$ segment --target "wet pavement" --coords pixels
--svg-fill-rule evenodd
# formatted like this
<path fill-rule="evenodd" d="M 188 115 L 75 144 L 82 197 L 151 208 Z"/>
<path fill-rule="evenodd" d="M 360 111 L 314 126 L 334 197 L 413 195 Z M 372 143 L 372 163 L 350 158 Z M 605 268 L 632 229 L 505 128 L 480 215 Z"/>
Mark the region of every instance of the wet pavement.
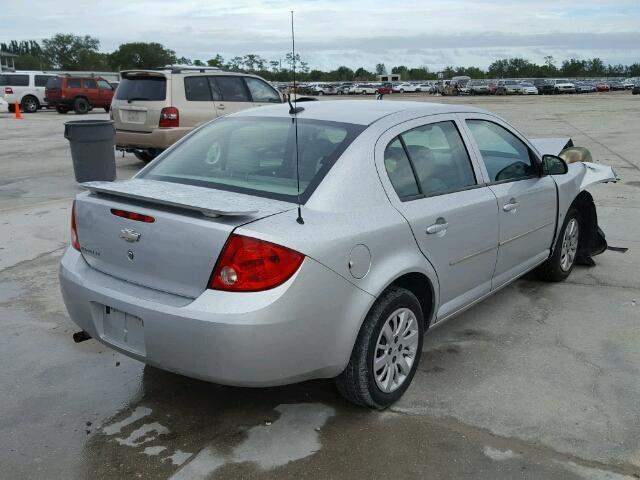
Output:
<path fill-rule="evenodd" d="M 68 319 L 57 285 L 57 263 L 68 241 L 70 200 L 77 189 L 71 174 L 68 148 L 61 132 L 65 117 L 47 111 L 27 116 L 22 124 L 0 113 L 0 165 L 4 171 L 0 183 L 0 478 L 105 479 L 136 478 L 278 478 L 312 478 L 627 479 L 640 478 L 640 284 L 639 263 L 640 163 L 636 127 L 640 122 L 637 99 L 619 94 L 538 98 L 444 99 L 474 103 L 501 114 L 530 136 L 572 136 L 576 142 L 591 149 L 594 157 L 613 166 L 624 181 L 592 189 L 610 244 L 631 248 L 627 253 L 608 252 L 596 258 L 597 268 L 578 267 L 566 283 L 544 284 L 528 276 L 453 320 L 431 331 L 425 340 L 420 369 L 404 398 L 386 412 L 373 412 L 343 402 L 330 379 L 271 389 L 241 389 L 208 384 L 151 368 L 112 351 L 92 340 L 75 345 L 70 335 L 78 329 Z M 118 159 L 118 178 L 128 178 L 142 165 L 129 155 Z"/>

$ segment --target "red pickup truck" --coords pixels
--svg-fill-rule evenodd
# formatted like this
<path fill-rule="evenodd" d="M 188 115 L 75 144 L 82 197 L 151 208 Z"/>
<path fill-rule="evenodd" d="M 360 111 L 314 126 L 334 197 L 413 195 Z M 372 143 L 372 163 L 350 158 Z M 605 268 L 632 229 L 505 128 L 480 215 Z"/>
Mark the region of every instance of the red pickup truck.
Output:
<path fill-rule="evenodd" d="M 72 109 L 78 114 L 85 114 L 95 107 L 102 108 L 108 112 L 110 108 L 112 98 L 114 94 L 114 89 L 108 81 L 100 77 L 93 77 L 64 75 L 50 78 L 47 82 L 45 90 L 45 99 L 48 104 L 55 107 L 58 113 L 65 114 Z"/>

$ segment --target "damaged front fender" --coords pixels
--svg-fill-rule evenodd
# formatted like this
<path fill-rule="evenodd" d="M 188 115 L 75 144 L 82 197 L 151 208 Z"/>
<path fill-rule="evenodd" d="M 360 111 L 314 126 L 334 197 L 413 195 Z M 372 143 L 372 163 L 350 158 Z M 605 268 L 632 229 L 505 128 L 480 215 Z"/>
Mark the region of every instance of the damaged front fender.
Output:
<path fill-rule="evenodd" d="M 580 185 L 580 192 L 595 184 L 600 183 L 616 182 L 618 179 L 612 167 L 607 165 L 602 165 L 589 162 L 578 162 L 569 164 L 569 168 L 583 168 L 582 179 Z"/>

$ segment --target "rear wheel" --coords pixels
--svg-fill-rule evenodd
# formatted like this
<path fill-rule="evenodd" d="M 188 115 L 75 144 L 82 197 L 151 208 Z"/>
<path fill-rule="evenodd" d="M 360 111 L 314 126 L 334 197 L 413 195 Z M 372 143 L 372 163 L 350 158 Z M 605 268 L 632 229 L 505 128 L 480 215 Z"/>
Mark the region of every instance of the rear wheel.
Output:
<path fill-rule="evenodd" d="M 134 154 L 137 158 L 145 163 L 148 163 L 154 159 L 158 154 L 158 153 L 153 152 L 146 150 L 148 151 L 135 151 Z"/>
<path fill-rule="evenodd" d="M 356 404 L 368 407 L 382 409 L 397 401 L 404 393 L 410 384 L 419 364 L 425 327 L 422 309 L 418 300 L 413 293 L 403 288 L 391 287 L 378 299 L 368 314 L 360 330 L 347 367 L 336 379 L 336 384 L 339 391 L 346 399 Z"/>
<path fill-rule="evenodd" d="M 579 246 L 581 224 L 579 211 L 572 207 L 567 214 L 563 227 L 555 246 L 553 255 L 535 271 L 542 280 L 557 282 L 567 278 L 573 269 L 577 255 Z"/>
<path fill-rule="evenodd" d="M 15 113 L 15 104 L 9 104 L 8 107 L 8 111 L 11 113 Z"/>
<path fill-rule="evenodd" d="M 90 107 L 89 103 L 86 99 L 82 98 L 76 98 L 73 105 L 75 113 L 78 114 L 85 114 L 89 111 Z"/>
<path fill-rule="evenodd" d="M 29 95 L 24 97 L 21 102 L 21 109 L 26 113 L 34 113 L 40 108 L 39 101 L 34 97 Z"/>

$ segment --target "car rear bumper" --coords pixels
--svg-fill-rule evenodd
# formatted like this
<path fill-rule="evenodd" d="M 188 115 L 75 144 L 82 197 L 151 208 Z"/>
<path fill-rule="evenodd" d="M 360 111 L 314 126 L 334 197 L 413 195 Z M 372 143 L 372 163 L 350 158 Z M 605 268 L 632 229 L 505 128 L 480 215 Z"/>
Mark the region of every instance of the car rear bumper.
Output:
<path fill-rule="evenodd" d="M 62 294 L 71 319 L 95 339 L 126 355 L 165 370 L 221 384 L 243 386 L 266 386 L 286 384 L 314 378 L 328 378 L 338 375 L 346 366 L 361 323 L 374 298 L 314 260 L 306 258 L 298 272 L 284 284 L 269 291 L 250 293 L 236 293 L 207 290 L 194 300 L 165 293 L 129 283 L 98 271 L 89 266 L 78 251 L 69 248 L 62 258 L 59 273 Z M 136 346 L 128 346 L 106 333 L 105 306 L 141 319 L 143 340 Z"/>
<path fill-rule="evenodd" d="M 166 149 L 174 143 L 193 130 L 193 128 L 187 127 L 177 127 L 175 128 L 155 128 L 149 132 L 134 131 L 130 130 L 116 128 L 115 143 L 117 147 L 128 148 L 145 148 Z"/>

